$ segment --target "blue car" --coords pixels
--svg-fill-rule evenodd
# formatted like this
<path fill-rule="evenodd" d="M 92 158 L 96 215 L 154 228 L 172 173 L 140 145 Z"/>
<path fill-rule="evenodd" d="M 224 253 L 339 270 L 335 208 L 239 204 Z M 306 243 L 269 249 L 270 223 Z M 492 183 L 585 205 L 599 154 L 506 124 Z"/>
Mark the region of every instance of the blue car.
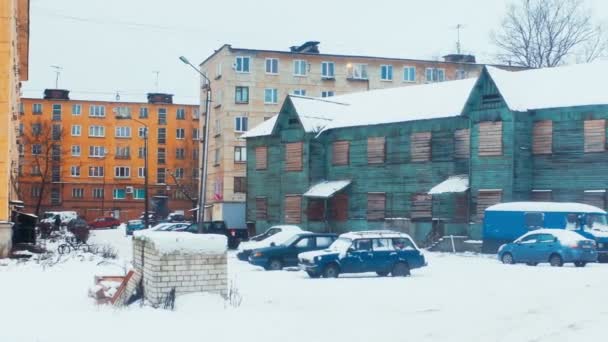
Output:
<path fill-rule="evenodd" d="M 144 224 L 142 220 L 130 220 L 127 222 L 126 229 L 126 235 L 132 235 L 134 231 L 136 231 L 144 229 Z"/>
<path fill-rule="evenodd" d="M 312 278 L 318 278 L 322 276 L 326 278 L 336 278 L 339 274 L 352 273 L 376 272 L 379 276 L 409 276 L 411 269 L 427 266 L 424 256 L 408 234 L 390 231 L 363 231 L 343 234 L 327 249 L 322 251 L 303 253 L 299 255 L 300 267 Z"/>
<path fill-rule="evenodd" d="M 337 238 L 337 234 L 313 233 L 305 232 L 294 235 L 284 243 L 258 249 L 254 249 L 249 257 L 249 264 L 263 267 L 267 270 L 279 270 L 285 267 L 294 266 L 298 266 L 298 255 L 303 252 L 325 249 L 329 247 Z"/>
<path fill-rule="evenodd" d="M 500 247 L 498 253 L 498 258 L 505 264 L 525 263 L 529 265 L 534 266 L 540 263 L 548 263 L 552 266 L 563 266 L 564 263 L 574 263 L 576 267 L 583 267 L 590 262 L 597 262 L 598 258 L 598 253 L 596 249 L 596 245 L 594 241 L 583 237 L 579 234 L 572 231 L 557 229 L 538 229 L 525 234 L 512 243 L 505 244 Z"/>

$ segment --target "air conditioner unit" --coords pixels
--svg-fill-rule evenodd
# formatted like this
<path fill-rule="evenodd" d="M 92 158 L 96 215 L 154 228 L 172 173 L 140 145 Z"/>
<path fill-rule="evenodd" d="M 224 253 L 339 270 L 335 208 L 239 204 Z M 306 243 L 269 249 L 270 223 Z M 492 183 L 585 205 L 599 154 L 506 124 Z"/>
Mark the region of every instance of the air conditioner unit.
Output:
<path fill-rule="evenodd" d="M 134 190 L 133 186 L 127 186 L 126 188 L 126 192 L 127 194 L 131 194 L 135 191 Z"/>

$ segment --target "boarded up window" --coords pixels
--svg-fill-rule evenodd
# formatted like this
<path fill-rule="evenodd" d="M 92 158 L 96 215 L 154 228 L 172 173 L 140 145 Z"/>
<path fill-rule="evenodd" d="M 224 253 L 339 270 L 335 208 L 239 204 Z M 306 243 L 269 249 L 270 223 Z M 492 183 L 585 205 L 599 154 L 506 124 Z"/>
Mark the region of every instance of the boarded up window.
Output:
<path fill-rule="evenodd" d="M 385 137 L 372 137 L 368 139 L 367 151 L 368 159 L 368 164 L 377 164 L 384 163 L 385 159 Z"/>
<path fill-rule="evenodd" d="M 256 160 L 255 165 L 256 170 L 266 170 L 267 168 L 267 149 L 266 145 L 261 147 L 256 147 L 255 152 L 255 156 Z"/>
<path fill-rule="evenodd" d="M 267 211 L 267 198 L 265 197 L 258 197 L 255 199 L 256 211 L 256 219 L 259 220 L 267 220 L 268 216 Z"/>
<path fill-rule="evenodd" d="M 348 165 L 349 161 L 349 141 L 334 141 L 333 146 L 332 161 L 333 165 Z"/>
<path fill-rule="evenodd" d="M 479 128 L 479 139 L 478 156 L 497 156 L 502 155 L 502 121 L 496 122 L 480 122 L 478 126 Z"/>
<path fill-rule="evenodd" d="M 308 202 L 308 208 L 307 212 L 308 220 L 311 221 L 324 221 L 325 219 L 325 207 L 324 200 L 316 199 L 309 199 Z"/>
<path fill-rule="evenodd" d="M 296 142 L 294 143 L 287 143 L 285 150 L 285 161 L 286 159 L 285 170 L 288 171 L 302 171 L 302 154 L 303 146 L 302 142 Z"/>
<path fill-rule="evenodd" d="M 412 196 L 412 200 L 411 205 L 412 205 L 411 214 L 411 219 L 426 219 L 432 217 L 432 196 L 428 194 L 415 194 Z"/>
<path fill-rule="evenodd" d="M 338 221 L 346 221 L 348 218 L 348 196 L 345 194 L 336 194 L 331 200 L 331 205 L 332 211 L 331 216 L 333 220 Z"/>
<path fill-rule="evenodd" d="M 603 210 L 606 206 L 606 193 L 602 190 L 590 190 L 584 192 L 583 201 L 583 203 L 595 206 Z"/>
<path fill-rule="evenodd" d="M 584 120 L 584 152 L 601 152 L 605 151 L 606 139 L 605 120 Z"/>
<path fill-rule="evenodd" d="M 422 132 L 418 133 L 412 133 L 411 138 L 411 158 L 412 162 L 425 162 L 431 160 L 431 139 L 432 135 L 431 132 Z"/>
<path fill-rule="evenodd" d="M 477 216 L 479 221 L 483 220 L 485 209 L 493 205 L 500 203 L 502 200 L 502 190 L 479 190 L 477 200 Z"/>
<path fill-rule="evenodd" d="M 470 129 L 461 129 L 455 131 L 454 136 L 455 154 L 455 158 L 462 159 L 468 159 L 470 156 Z"/>
<path fill-rule="evenodd" d="M 454 195 L 455 206 L 454 217 L 454 222 L 467 222 L 468 210 L 468 197 L 466 193 L 460 193 L 462 194 L 458 194 Z"/>
<path fill-rule="evenodd" d="M 533 154 L 552 154 L 552 130 L 553 122 L 550 120 L 542 120 L 534 123 L 533 134 Z"/>
<path fill-rule="evenodd" d="M 284 222 L 290 224 L 299 224 L 301 221 L 301 196 L 297 195 L 286 195 L 285 198 L 285 215 Z"/>
<path fill-rule="evenodd" d="M 530 197 L 531 201 L 538 202 L 551 202 L 552 200 L 552 191 L 550 190 L 541 190 L 543 191 L 538 190 L 540 191 L 532 191 L 531 195 Z"/>
<path fill-rule="evenodd" d="M 385 193 L 368 193 L 367 210 L 367 220 L 381 220 L 385 218 L 385 211 L 386 197 Z"/>

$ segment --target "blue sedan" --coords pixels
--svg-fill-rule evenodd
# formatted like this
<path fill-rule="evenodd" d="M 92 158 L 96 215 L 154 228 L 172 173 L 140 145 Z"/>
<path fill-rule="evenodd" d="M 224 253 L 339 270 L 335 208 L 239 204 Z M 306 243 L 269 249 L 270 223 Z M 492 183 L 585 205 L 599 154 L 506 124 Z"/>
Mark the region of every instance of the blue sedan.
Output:
<path fill-rule="evenodd" d="M 577 233 L 561 229 L 538 229 L 525 234 L 513 242 L 501 246 L 498 252 L 498 258 L 505 264 L 525 263 L 533 266 L 539 263 L 548 263 L 552 266 L 563 266 L 564 263 L 573 263 L 578 267 L 583 267 L 590 262 L 597 262 L 598 255 L 594 241 L 583 237 Z"/>

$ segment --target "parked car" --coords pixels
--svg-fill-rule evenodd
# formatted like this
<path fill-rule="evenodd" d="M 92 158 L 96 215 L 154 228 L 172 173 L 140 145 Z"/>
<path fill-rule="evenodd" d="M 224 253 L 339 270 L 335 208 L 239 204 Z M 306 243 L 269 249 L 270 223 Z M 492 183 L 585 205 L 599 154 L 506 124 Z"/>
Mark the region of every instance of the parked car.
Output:
<path fill-rule="evenodd" d="M 498 258 L 505 264 L 525 263 L 534 266 L 540 263 L 550 263 L 551 266 L 561 266 L 565 263 L 573 263 L 578 267 L 583 267 L 590 262 L 596 262 L 598 258 L 595 242 L 571 231 L 554 229 L 538 229 L 525 234 L 513 242 L 500 246 L 498 253 Z"/>
<path fill-rule="evenodd" d="M 285 267 L 298 266 L 298 256 L 300 253 L 325 249 L 329 247 L 337 238 L 338 234 L 329 234 L 305 232 L 296 234 L 290 239 L 281 244 L 253 250 L 249 258 L 249 263 L 253 265 L 260 266 L 267 270 L 279 270 Z"/>
<path fill-rule="evenodd" d="M 239 245 L 242 240 L 247 240 L 248 234 L 246 229 L 234 229 L 228 228 L 224 221 L 203 221 L 202 233 L 199 229 L 199 223 L 194 223 L 190 224 L 188 228 L 182 231 L 193 233 L 213 234 L 224 235 L 228 238 L 228 248 L 232 249 L 236 249 Z"/>
<path fill-rule="evenodd" d="M 144 223 L 143 221 L 138 219 L 139 220 L 130 220 L 127 222 L 126 229 L 125 231 L 126 235 L 132 235 L 134 231 L 136 231 L 141 230 L 145 228 Z"/>
<path fill-rule="evenodd" d="M 175 212 L 168 215 L 166 221 L 169 222 L 185 222 L 186 220 L 185 216 L 183 213 L 179 213 Z"/>
<path fill-rule="evenodd" d="M 282 231 L 268 237 L 262 240 L 258 241 L 251 241 L 243 242 L 239 245 L 237 254 L 237 258 L 242 261 L 248 261 L 251 254 L 254 249 L 269 247 L 276 245 L 283 244 L 297 234 L 305 232 L 296 226 L 281 226 Z M 284 227 L 291 227 L 285 230 Z"/>
<path fill-rule="evenodd" d="M 411 269 L 423 267 L 427 265 L 425 258 L 415 243 L 408 234 L 383 230 L 381 231 L 368 231 L 354 232 L 343 234 L 326 250 L 303 253 L 299 255 L 300 266 L 312 278 L 324 277 L 329 278 L 336 277 L 340 274 L 349 273 L 375 272 L 380 276 L 386 276 L 390 274 L 394 276 L 409 276 Z"/>
<path fill-rule="evenodd" d="M 287 231 L 300 232 L 302 231 L 300 227 L 293 225 L 279 225 L 275 226 L 272 226 L 262 233 L 249 238 L 249 241 L 261 241 L 280 232 Z"/>
<path fill-rule="evenodd" d="M 173 223 L 168 223 L 163 225 L 158 231 L 172 231 L 176 232 L 185 231 L 191 226 L 191 223 L 187 222 L 177 222 Z"/>
<path fill-rule="evenodd" d="M 44 212 L 40 221 L 40 222 L 49 223 L 53 225 L 55 222 L 58 215 L 62 226 L 66 225 L 71 221 L 78 218 L 78 214 L 74 211 L 48 211 Z"/>
<path fill-rule="evenodd" d="M 118 219 L 111 217 L 102 217 L 95 219 L 95 220 L 88 223 L 89 227 L 92 229 L 108 228 L 115 229 L 119 227 L 121 223 Z"/>

